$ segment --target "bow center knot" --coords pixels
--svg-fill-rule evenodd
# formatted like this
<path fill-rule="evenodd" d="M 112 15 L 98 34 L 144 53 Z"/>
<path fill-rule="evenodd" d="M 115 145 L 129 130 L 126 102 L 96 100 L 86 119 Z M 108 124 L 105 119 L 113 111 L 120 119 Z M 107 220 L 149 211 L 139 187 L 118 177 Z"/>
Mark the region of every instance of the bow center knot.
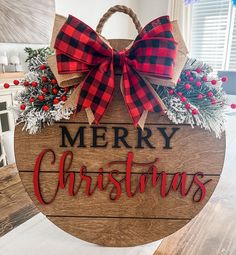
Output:
<path fill-rule="evenodd" d="M 113 60 L 114 67 L 118 68 L 122 68 L 124 64 L 125 60 L 125 50 L 121 51 L 114 51 Z"/>

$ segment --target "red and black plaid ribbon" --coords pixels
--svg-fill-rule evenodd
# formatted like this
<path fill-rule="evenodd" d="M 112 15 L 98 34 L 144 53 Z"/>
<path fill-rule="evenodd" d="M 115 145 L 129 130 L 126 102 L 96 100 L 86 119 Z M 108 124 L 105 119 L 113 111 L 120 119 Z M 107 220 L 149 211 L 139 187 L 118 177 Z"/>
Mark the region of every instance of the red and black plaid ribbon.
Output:
<path fill-rule="evenodd" d="M 154 92 L 147 83 L 145 76 L 151 76 L 157 78 L 172 78 L 173 74 L 177 43 L 173 40 L 172 27 L 168 16 L 161 17 L 149 23 L 136 38 L 131 48 L 118 52 L 113 49 L 105 42 L 101 38 L 93 29 L 76 18 L 70 15 L 58 34 L 55 45 L 58 69 L 58 74 L 87 73 L 86 77 L 80 85 L 80 92 L 78 100 L 78 112 L 82 109 L 90 108 L 94 115 L 95 123 L 99 123 L 106 110 L 109 103 L 111 101 L 115 86 L 114 77 L 114 68 L 119 67 L 123 71 L 122 93 L 126 104 L 135 126 L 137 125 L 144 111 L 154 112 L 158 112 L 162 111 L 162 104 Z"/>

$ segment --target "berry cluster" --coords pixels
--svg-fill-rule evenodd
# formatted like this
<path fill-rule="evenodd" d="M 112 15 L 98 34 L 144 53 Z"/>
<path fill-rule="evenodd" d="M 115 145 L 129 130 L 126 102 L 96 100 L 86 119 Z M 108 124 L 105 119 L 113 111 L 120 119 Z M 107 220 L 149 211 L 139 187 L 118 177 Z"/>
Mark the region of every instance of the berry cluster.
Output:
<path fill-rule="evenodd" d="M 46 112 L 54 109 L 54 105 L 56 105 L 67 100 L 67 94 L 69 90 L 68 88 L 59 88 L 57 81 L 50 70 L 48 66 L 44 65 L 39 65 L 39 74 L 36 80 L 30 81 L 26 79 L 21 81 L 17 80 L 14 80 L 13 83 L 16 86 L 21 85 L 25 87 L 26 91 L 25 95 L 23 102 L 20 102 L 20 110 L 23 111 L 27 110 L 29 108 L 35 107 L 40 110 L 42 110 Z M 5 82 L 4 88 L 8 89 L 11 85 Z"/>
<path fill-rule="evenodd" d="M 184 104 L 186 109 L 192 113 L 192 115 L 199 115 L 199 110 L 191 105 L 209 105 L 209 103 L 212 105 L 221 104 L 223 107 L 224 102 L 218 100 L 217 95 L 219 91 L 219 85 L 228 81 L 227 77 L 223 77 L 218 80 L 216 79 L 211 79 L 206 76 L 204 71 L 199 67 L 194 70 L 186 70 L 182 72 L 181 76 L 178 81 L 178 83 L 175 89 L 169 89 L 167 93 L 171 96 L 173 95 L 179 97 L 180 101 Z M 236 109 L 236 104 L 232 104 L 231 107 L 232 109 Z M 188 101 L 195 102 L 195 104 L 192 104 Z M 196 100 L 200 101 L 197 104 Z"/>

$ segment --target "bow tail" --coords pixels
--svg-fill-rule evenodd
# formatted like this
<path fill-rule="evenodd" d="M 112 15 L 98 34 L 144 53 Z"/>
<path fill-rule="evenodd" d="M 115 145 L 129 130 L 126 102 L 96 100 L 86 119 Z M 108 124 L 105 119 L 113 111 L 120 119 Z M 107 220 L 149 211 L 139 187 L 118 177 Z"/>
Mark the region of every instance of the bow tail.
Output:
<path fill-rule="evenodd" d="M 94 67 L 89 73 L 82 83 L 80 84 L 79 95 L 77 103 L 77 110 L 78 112 L 85 108 L 88 120 L 91 125 L 94 121 L 98 125 L 103 116 L 112 98 L 114 91 L 115 86 L 113 76 L 114 78 L 114 71 L 111 65 L 107 68 L 102 66 L 98 67 Z"/>
<path fill-rule="evenodd" d="M 144 78 L 136 71 L 132 67 L 128 65 L 124 65 L 123 72 L 123 79 L 121 87 L 122 92 L 126 105 L 134 123 L 135 127 L 140 126 L 143 130 L 148 113 L 149 112 L 165 112 L 166 108 L 163 102 L 156 92 L 152 86 L 149 81 Z"/>

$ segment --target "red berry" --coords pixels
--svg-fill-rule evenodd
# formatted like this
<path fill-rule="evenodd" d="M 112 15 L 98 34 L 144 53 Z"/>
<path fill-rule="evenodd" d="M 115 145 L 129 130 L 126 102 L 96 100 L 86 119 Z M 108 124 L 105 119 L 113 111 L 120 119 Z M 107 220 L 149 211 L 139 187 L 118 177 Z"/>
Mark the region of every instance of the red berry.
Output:
<path fill-rule="evenodd" d="M 204 96 L 201 94 L 199 94 L 197 98 L 200 100 L 202 100 Z"/>
<path fill-rule="evenodd" d="M 199 81 L 197 81 L 196 84 L 197 87 L 201 87 L 202 83 Z"/>
<path fill-rule="evenodd" d="M 213 92 L 211 91 L 210 90 L 207 94 L 208 97 L 213 97 Z"/>
<path fill-rule="evenodd" d="M 186 75 L 189 76 L 191 76 L 191 72 L 190 71 L 186 71 Z"/>
<path fill-rule="evenodd" d="M 56 95 L 58 92 L 59 91 L 55 88 L 51 91 L 54 92 L 52 93 Z"/>
<path fill-rule="evenodd" d="M 228 81 L 228 77 L 225 76 L 221 78 L 222 83 L 223 82 L 227 82 Z"/>
<path fill-rule="evenodd" d="M 197 109 L 193 109 L 192 112 L 193 115 L 197 115 L 199 113 Z"/>
<path fill-rule="evenodd" d="M 197 73 L 201 73 L 202 72 L 201 68 L 197 68 L 196 71 Z"/>
<path fill-rule="evenodd" d="M 37 87 L 38 83 L 37 82 L 33 82 L 31 83 L 32 87 Z"/>
<path fill-rule="evenodd" d="M 23 81 L 25 82 L 23 83 L 25 87 L 27 87 L 31 84 L 27 81 Z"/>
<path fill-rule="evenodd" d="M 29 100 L 30 103 L 33 103 L 35 100 L 35 98 L 31 97 Z"/>
<path fill-rule="evenodd" d="M 11 86 L 7 83 L 5 83 L 4 86 L 5 89 L 7 89 Z"/>
<path fill-rule="evenodd" d="M 20 108 L 23 112 L 26 108 L 26 105 L 25 104 L 21 104 L 20 107 Z"/>
<path fill-rule="evenodd" d="M 189 80 L 191 82 L 195 81 L 194 80 L 194 77 L 190 77 Z"/>
<path fill-rule="evenodd" d="M 170 94 L 168 95 L 173 95 L 174 94 L 174 90 L 173 89 L 169 89 L 168 93 Z"/>
<path fill-rule="evenodd" d="M 177 94 L 181 97 L 183 95 L 182 92 L 178 92 Z"/>
<path fill-rule="evenodd" d="M 185 107 L 187 110 L 190 110 L 191 106 L 190 104 L 186 104 Z"/>
<path fill-rule="evenodd" d="M 203 77 L 202 79 L 205 83 L 206 82 L 208 81 L 207 77 Z"/>
<path fill-rule="evenodd" d="M 236 104 L 231 104 L 231 108 L 234 109 L 236 109 Z"/>
<path fill-rule="evenodd" d="M 67 99 L 67 98 L 64 94 L 61 98 L 62 101 L 66 101 Z"/>
<path fill-rule="evenodd" d="M 69 87 L 65 87 L 64 90 L 66 92 L 70 91 L 69 90 Z"/>
<path fill-rule="evenodd" d="M 45 94 L 46 92 L 47 94 L 48 90 L 47 88 L 43 88 L 42 90 Z"/>
<path fill-rule="evenodd" d="M 185 89 L 190 90 L 191 88 L 191 86 L 188 82 L 185 86 Z"/>
<path fill-rule="evenodd" d="M 53 104 L 58 104 L 60 102 L 59 99 L 55 98 L 53 101 Z"/>
<path fill-rule="evenodd" d="M 46 68 L 46 66 L 45 65 L 41 65 L 40 68 L 40 70 L 45 70 Z"/>
<path fill-rule="evenodd" d="M 216 99 L 211 99 L 211 104 L 214 105 L 218 102 L 217 101 Z"/>
<path fill-rule="evenodd" d="M 182 81 L 180 77 L 178 80 L 178 83 L 182 83 L 180 82 Z"/>
<path fill-rule="evenodd" d="M 44 83 L 48 81 L 48 78 L 45 76 L 42 77 L 42 82 L 44 82 Z"/>
<path fill-rule="evenodd" d="M 211 81 L 212 85 L 216 85 L 217 83 L 217 81 L 215 80 L 213 80 Z"/>
<path fill-rule="evenodd" d="M 39 95 L 38 98 L 41 102 L 42 101 L 45 99 L 44 95 Z"/>
<path fill-rule="evenodd" d="M 48 111 L 50 109 L 48 105 L 44 105 L 43 108 L 44 111 Z"/>
<path fill-rule="evenodd" d="M 19 80 L 15 80 L 13 81 L 14 85 L 19 85 L 20 84 Z"/>
<path fill-rule="evenodd" d="M 52 79 L 51 83 L 55 85 L 56 83 L 57 85 L 57 80 L 56 79 Z"/>
<path fill-rule="evenodd" d="M 185 97 L 181 97 L 181 102 L 183 102 L 183 103 L 187 101 L 187 98 Z"/>

